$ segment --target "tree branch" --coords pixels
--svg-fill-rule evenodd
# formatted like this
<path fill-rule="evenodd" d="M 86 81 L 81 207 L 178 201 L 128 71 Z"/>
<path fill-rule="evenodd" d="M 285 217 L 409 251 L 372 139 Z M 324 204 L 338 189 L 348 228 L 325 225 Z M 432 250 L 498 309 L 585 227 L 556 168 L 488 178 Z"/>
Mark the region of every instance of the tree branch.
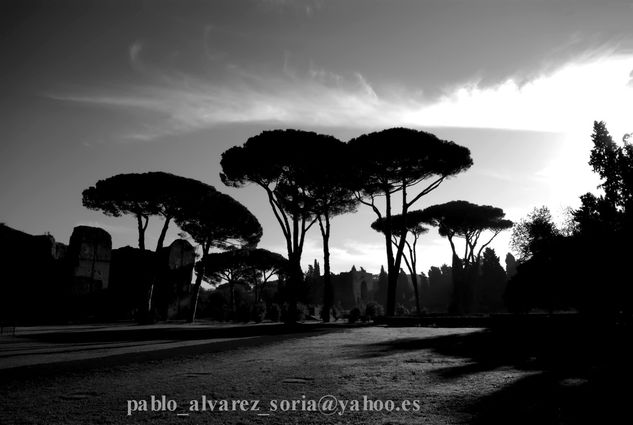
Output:
<path fill-rule="evenodd" d="M 429 185 L 409 202 L 407 206 L 408 207 L 412 206 L 416 201 L 438 187 L 446 177 L 442 176 Z"/>
<path fill-rule="evenodd" d="M 286 216 L 282 209 L 278 205 L 274 197 L 273 191 L 266 185 L 261 185 L 266 191 L 268 198 L 269 203 L 286 239 L 287 249 L 289 253 L 292 252 L 291 242 L 290 227 Z M 282 217 L 282 213 L 283 215 L 283 220 Z"/>
<path fill-rule="evenodd" d="M 501 233 L 502 230 L 495 230 L 493 236 L 483 245 L 481 247 L 478 252 L 477 258 L 479 259 L 481 258 L 481 254 L 483 250 L 484 249 L 490 244 L 497 235 Z"/>
<path fill-rule="evenodd" d="M 355 192 L 354 195 L 357 200 L 361 203 L 372 208 L 375 213 L 378 217 L 380 219 L 382 219 L 382 215 L 380 211 L 375 205 L 375 200 L 374 195 L 369 195 L 371 202 L 368 202 L 364 200 L 362 196 L 360 196 L 359 192 Z"/>

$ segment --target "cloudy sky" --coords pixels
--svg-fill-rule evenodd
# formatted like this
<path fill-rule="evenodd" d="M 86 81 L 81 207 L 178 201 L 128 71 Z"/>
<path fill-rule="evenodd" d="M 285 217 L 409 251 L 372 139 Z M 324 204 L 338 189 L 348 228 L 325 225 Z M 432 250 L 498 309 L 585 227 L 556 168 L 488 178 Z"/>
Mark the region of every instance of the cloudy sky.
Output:
<path fill-rule="evenodd" d="M 510 219 L 519 219 L 536 206 L 547 205 L 556 214 L 577 203 L 578 195 L 595 189 L 598 182 L 587 165 L 593 120 L 604 120 L 616 140 L 632 130 L 633 2 L 621 0 L 351 0 L 103 1 L 5 0 L 0 6 L 0 221 L 32 234 L 52 233 L 58 241 L 67 242 L 73 227 L 81 223 L 104 227 L 112 234 L 114 247 L 136 244 L 135 223 L 131 217 L 110 218 L 81 206 L 81 191 L 99 180 L 118 173 L 161 170 L 202 180 L 235 197 L 253 211 L 265 228 L 261 246 L 284 253 L 281 233 L 260 189 L 230 189 L 219 181 L 221 152 L 268 128 L 297 128 L 330 134 L 344 140 L 378 129 L 401 126 L 423 129 L 471 148 L 475 165 L 420 201 L 417 207 L 458 199 L 503 207 Z M 332 259 L 334 272 L 346 271 L 354 264 L 376 272 L 384 262 L 384 243 L 369 227 L 375 216 L 363 207 L 355 214 L 334 219 Z M 451 261 L 448 243 L 432 232 L 421 241 L 420 254 L 423 269 Z M 305 264 L 321 256 L 319 235 L 315 228 L 306 244 Z M 493 244 L 503 262 L 509 238 L 509 231 Z M 160 222 L 150 222 L 149 246 L 155 244 Z"/>

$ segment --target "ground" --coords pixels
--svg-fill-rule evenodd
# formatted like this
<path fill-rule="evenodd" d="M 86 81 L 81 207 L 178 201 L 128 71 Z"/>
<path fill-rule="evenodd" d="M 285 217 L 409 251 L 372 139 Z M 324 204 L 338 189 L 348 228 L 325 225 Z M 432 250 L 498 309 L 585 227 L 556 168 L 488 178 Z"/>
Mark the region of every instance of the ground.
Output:
<path fill-rule="evenodd" d="M 583 368 L 574 361 L 568 362 L 564 350 L 553 356 L 543 353 L 541 347 L 526 348 L 514 337 L 481 329 L 405 327 L 379 327 L 307 326 L 290 333 L 276 325 L 205 333 L 202 327 L 184 337 L 170 329 L 136 328 L 128 335 L 120 329 L 100 333 L 93 329 L 75 332 L 34 332 L 13 337 L 3 336 L 0 357 L 0 424 L 279 424 L 446 424 L 497 423 L 501 424 L 584 423 L 614 400 L 601 394 L 600 361 Z M 348 405 L 329 415 L 313 410 L 310 400 L 319 400 L 327 394 Z M 191 411 L 192 400 L 202 401 L 203 396 L 210 401 L 227 400 L 230 411 L 200 411 Z M 157 400 L 173 400 L 178 406 L 172 411 L 152 412 L 151 395 Z M 234 400 L 249 400 L 234 408 L 229 404 Z M 251 411 L 253 400 L 259 400 L 258 411 Z M 239 337 L 223 338 L 228 331 Z M 140 411 L 146 401 L 148 411 Z"/>

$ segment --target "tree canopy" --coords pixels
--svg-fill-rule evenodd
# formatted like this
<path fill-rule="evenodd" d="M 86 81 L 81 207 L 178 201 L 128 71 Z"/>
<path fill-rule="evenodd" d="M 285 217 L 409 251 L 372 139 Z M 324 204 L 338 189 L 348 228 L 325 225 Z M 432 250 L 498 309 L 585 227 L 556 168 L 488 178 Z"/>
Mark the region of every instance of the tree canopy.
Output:
<path fill-rule="evenodd" d="M 256 246 L 261 238 L 263 231 L 258 219 L 243 205 L 230 196 L 217 191 L 211 185 L 206 185 L 206 193 L 199 193 L 196 200 L 181 208 L 174 219 L 177 225 L 188 234 L 207 252 L 210 248 L 231 249 Z"/>
<path fill-rule="evenodd" d="M 163 217 L 164 221 L 157 245 L 157 250 L 163 246 L 165 236 L 170 222 L 178 212 L 180 208 L 196 199 L 201 191 L 205 191 L 207 185 L 196 180 L 179 176 L 164 172 L 148 172 L 146 173 L 137 173 L 119 174 L 99 181 L 94 185 L 84 190 L 82 194 L 83 205 L 89 209 L 102 211 L 104 214 L 115 217 L 130 214 L 136 217 L 139 236 L 139 248 L 145 249 L 145 232 L 147 228 L 150 216 L 158 215 Z"/>
<path fill-rule="evenodd" d="M 260 224 L 256 217 L 243 205 L 228 195 L 219 192 L 210 185 L 206 185 L 204 192 L 200 191 L 196 200 L 188 204 L 179 210 L 175 220 L 178 226 L 192 237 L 200 246 L 202 250 L 202 257 L 196 266 L 197 277 L 193 288 L 189 321 L 194 322 L 199 293 L 205 271 L 206 258 L 209 254 L 211 248 L 228 249 L 237 249 L 247 247 L 255 247 L 261 238 L 263 232 Z"/>
<path fill-rule="evenodd" d="M 426 216 L 424 215 L 422 210 L 416 210 L 414 211 L 409 211 L 406 215 L 406 217 L 401 214 L 393 215 L 391 218 L 391 228 L 394 232 L 399 234 L 404 230 L 418 235 L 426 233 L 429 230 L 423 224 L 430 224 Z M 371 225 L 372 229 L 382 233 L 386 232 L 387 224 L 387 219 L 383 217 L 374 221 Z"/>
<path fill-rule="evenodd" d="M 539 208 L 534 208 L 532 212 L 525 218 L 516 223 L 513 229 L 511 239 L 511 247 L 518 255 L 520 261 L 525 261 L 532 257 L 535 253 L 541 250 L 556 237 L 561 235 L 561 233 L 553 221 L 550 211 L 545 205 Z"/>
<path fill-rule="evenodd" d="M 606 127 L 606 123 L 602 122 L 594 122 L 592 141 L 594 145 L 590 155 L 589 165 L 591 165 L 594 171 L 600 175 L 603 180 L 600 187 L 604 189 L 604 199 L 619 210 L 623 211 L 632 206 L 633 198 L 633 146 L 629 144 L 628 140 L 630 135 L 625 135 L 623 141 L 624 145 L 620 146 L 614 142 Z"/>
<path fill-rule="evenodd" d="M 428 232 L 430 230 L 423 225 L 426 219 L 420 210 L 408 212 L 406 216 L 400 215 L 391 216 L 391 226 L 394 231 L 401 235 L 406 232 L 404 237 L 408 255 L 403 255 L 406 265 L 410 273 L 412 283 L 415 295 L 417 313 L 421 315 L 421 307 L 417 273 L 417 243 L 420 236 Z M 387 220 L 384 218 L 374 221 L 371 225 L 373 229 L 384 234 L 387 226 Z M 397 247 L 398 238 L 392 234 L 392 243 Z M 407 235 L 411 235 L 412 240 L 410 241 Z"/>
<path fill-rule="evenodd" d="M 383 231 L 386 246 L 388 271 L 387 315 L 393 315 L 395 311 L 395 298 L 398 275 L 405 245 L 406 233 L 405 226 L 397 231 L 392 228 L 392 198 L 397 192 L 400 196 L 399 213 L 406 217 L 409 209 L 422 197 L 434 190 L 446 179 L 468 169 L 473 164 L 469 149 L 453 142 L 440 139 L 431 133 L 407 128 L 392 128 L 359 136 L 348 142 L 354 162 L 354 166 L 357 176 L 355 182 L 361 202 L 372 208 L 378 219 L 385 219 Z M 384 209 L 382 212 L 376 201 L 376 197 L 384 197 Z M 394 234 L 397 238 L 394 251 L 392 246 Z"/>
<path fill-rule="evenodd" d="M 461 200 L 430 206 L 421 212 L 423 219 L 437 227 L 441 236 L 448 237 L 454 256 L 461 259 L 464 265 L 478 261 L 481 257 L 482 252 L 501 231 L 511 228 L 513 224 L 512 220 L 505 219 L 505 214 L 501 208 L 485 205 L 479 205 Z M 465 241 L 465 249 L 463 257 L 458 256 L 454 242 L 454 237 L 462 237 Z M 490 231 L 493 235 L 484 243 L 480 238 L 485 231 Z M 478 251 L 476 245 L 483 242 Z"/>
<path fill-rule="evenodd" d="M 290 261 L 298 262 L 295 256 L 300 258 L 307 230 L 316 222 L 313 206 L 308 195 L 306 186 L 311 182 L 318 165 L 315 161 L 315 153 L 329 144 L 338 142 L 334 137 L 305 131 L 288 129 L 265 131 L 248 139 L 242 146 L 234 146 L 223 153 L 221 161 L 222 172 L 219 176 L 226 185 L 234 187 L 242 187 L 250 183 L 256 184 L 265 190 L 271 207 L 285 237 Z"/>
<path fill-rule="evenodd" d="M 449 309 L 454 313 L 462 314 L 470 312 L 476 302 L 475 287 L 475 282 L 478 278 L 482 252 L 501 231 L 512 227 L 512 221 L 505 219 L 503 209 L 486 205 L 478 205 L 462 200 L 431 206 L 422 211 L 425 220 L 437 227 L 441 236 L 447 237 L 453 254 L 452 274 L 453 286 L 453 295 Z M 463 256 L 458 255 L 455 243 L 456 236 L 464 239 L 464 247 Z M 485 241 L 480 240 L 485 231 L 491 232 L 491 236 Z M 479 242 L 483 242 L 478 249 Z"/>
<path fill-rule="evenodd" d="M 617 145 L 609 133 L 604 122 L 595 122 L 592 137 L 594 146 L 591 152 L 589 164 L 602 180 L 600 187 L 604 190 L 604 194 L 596 195 L 589 193 L 581 196 L 582 206 L 573 213 L 578 231 L 596 238 L 607 233 L 614 233 L 633 232 L 633 159 L 633 146 L 629 143 L 630 137 L 626 134 L 622 145 Z"/>
<path fill-rule="evenodd" d="M 205 275 L 209 280 L 218 282 L 224 280 L 228 281 L 245 280 L 255 280 L 267 281 L 272 275 L 285 273 L 287 266 L 287 259 L 279 254 L 265 249 L 257 248 L 245 248 L 235 250 L 213 253 L 208 255 L 205 260 Z"/>
<path fill-rule="evenodd" d="M 235 187 L 242 187 L 250 183 L 256 184 L 264 189 L 276 219 L 284 235 L 290 268 L 290 307 L 294 309 L 297 285 L 302 281 L 301 260 L 306 233 L 317 221 L 320 215 L 339 213 L 348 206 L 339 202 L 340 197 L 333 195 L 339 193 L 338 188 L 332 188 L 330 192 L 324 190 L 329 182 L 334 182 L 337 176 L 330 168 L 325 166 L 330 159 L 343 149 L 342 142 L 331 136 L 305 131 L 289 129 L 265 131 L 250 138 L 241 146 L 232 147 L 223 153 L 221 161 L 222 171 L 220 177 L 225 184 Z M 326 193 L 333 196 L 325 198 Z"/>
<path fill-rule="evenodd" d="M 353 157 L 360 166 L 356 171 L 361 175 L 359 180 L 363 193 L 371 197 L 394 193 L 428 180 L 432 180 L 430 184 L 410 196 L 406 201 L 407 208 L 413 205 L 418 199 L 437 187 L 445 179 L 468 169 L 473 164 L 469 149 L 450 141 L 443 140 L 428 132 L 405 128 L 392 128 L 362 135 L 349 141 Z"/>
<path fill-rule="evenodd" d="M 543 208 L 537 209 L 515 228 L 512 243 L 522 260 L 508 286 L 506 301 L 510 310 L 527 311 L 537 306 L 551 310 L 574 308 L 599 320 L 614 321 L 630 321 L 633 316 L 633 289 L 630 284 L 630 241 L 633 233 L 633 147 L 628 142 L 631 136 L 626 134 L 622 143 L 616 143 L 607 130 L 606 123 L 595 121 L 591 137 L 593 145 L 588 163 L 602 180 L 600 186 L 602 193 L 588 193 L 581 196 L 581 207 L 572 212 L 573 225 L 563 230 L 556 228 L 547 209 Z"/>
<path fill-rule="evenodd" d="M 330 274 L 330 255 L 329 242 L 331 234 L 331 220 L 336 216 L 357 211 L 358 200 L 353 185 L 355 178 L 354 169 L 350 164 L 351 160 L 349 147 L 344 143 L 333 138 L 327 138 L 316 152 L 302 174 L 303 180 L 301 184 L 303 195 L 307 197 L 305 204 L 310 205 L 319 225 L 319 229 L 322 237 L 324 270 L 323 279 L 323 307 L 321 316 L 325 322 L 330 321 L 330 312 L 334 305 L 334 291 Z"/>

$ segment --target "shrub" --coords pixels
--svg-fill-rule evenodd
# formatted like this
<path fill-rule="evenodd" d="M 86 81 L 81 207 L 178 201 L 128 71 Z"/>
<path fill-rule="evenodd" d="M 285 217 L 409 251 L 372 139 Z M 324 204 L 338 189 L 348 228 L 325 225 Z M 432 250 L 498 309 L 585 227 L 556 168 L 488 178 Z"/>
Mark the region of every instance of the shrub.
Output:
<path fill-rule="evenodd" d="M 409 315 L 410 313 L 410 312 L 404 305 L 400 304 L 398 304 L 397 308 L 396 306 L 395 314 L 396 316 L 400 316 Z"/>
<path fill-rule="evenodd" d="M 237 306 L 235 314 L 234 321 L 238 322 L 242 322 L 246 323 L 250 321 L 251 317 L 251 308 L 248 302 L 243 301 Z"/>
<path fill-rule="evenodd" d="M 268 319 L 274 322 L 279 322 L 281 318 L 281 309 L 279 305 L 275 303 L 273 303 L 267 311 L 267 315 Z"/>
<path fill-rule="evenodd" d="M 304 321 L 306 314 L 306 306 L 298 301 L 296 307 L 296 314 L 294 320 L 295 322 Z M 290 312 L 289 303 L 283 303 L 281 310 L 281 320 L 287 323 L 289 318 L 288 316 Z"/>
<path fill-rule="evenodd" d="M 383 306 L 375 302 L 369 302 L 366 306 L 365 311 L 365 315 L 369 320 L 373 320 L 377 317 L 385 315 L 384 314 Z"/>
<path fill-rule="evenodd" d="M 260 301 L 253 306 L 252 313 L 252 320 L 257 323 L 261 323 L 264 318 L 266 315 L 266 304 Z"/>
<path fill-rule="evenodd" d="M 361 316 L 361 312 L 359 308 L 357 306 L 350 311 L 348 320 L 350 324 L 351 323 L 355 323 L 359 320 Z"/>

